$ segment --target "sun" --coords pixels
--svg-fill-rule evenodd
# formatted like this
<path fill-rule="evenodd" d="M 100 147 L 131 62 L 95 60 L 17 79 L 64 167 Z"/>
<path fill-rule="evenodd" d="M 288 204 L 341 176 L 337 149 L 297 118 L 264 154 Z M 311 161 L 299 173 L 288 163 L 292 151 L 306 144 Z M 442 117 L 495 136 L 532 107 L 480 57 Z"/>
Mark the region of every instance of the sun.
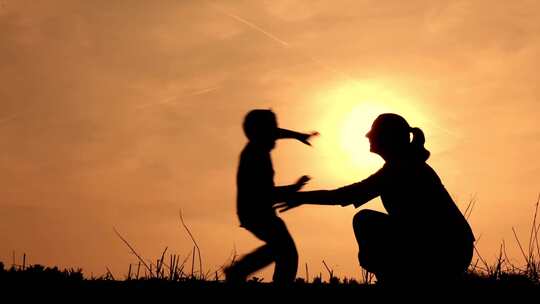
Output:
<path fill-rule="evenodd" d="M 338 124 L 340 139 L 340 148 L 347 154 L 353 165 L 360 167 L 369 167 L 380 164 L 381 160 L 379 156 L 370 152 L 369 140 L 365 136 L 370 129 L 373 122 L 380 114 L 390 112 L 390 109 L 386 107 L 379 102 L 373 101 L 361 101 L 346 114 L 340 127 Z"/>
<path fill-rule="evenodd" d="M 370 152 L 369 141 L 365 136 L 370 129 L 373 122 L 381 113 L 396 113 L 402 115 L 410 122 L 422 124 L 426 121 L 421 108 L 415 100 L 390 88 L 379 83 L 368 82 L 364 83 L 351 82 L 324 89 L 318 96 L 318 105 L 325 110 L 319 122 L 319 127 L 322 134 L 319 147 L 326 158 L 327 167 L 330 173 L 342 180 L 352 176 L 357 177 L 374 171 L 381 167 L 384 163 L 380 156 Z"/>

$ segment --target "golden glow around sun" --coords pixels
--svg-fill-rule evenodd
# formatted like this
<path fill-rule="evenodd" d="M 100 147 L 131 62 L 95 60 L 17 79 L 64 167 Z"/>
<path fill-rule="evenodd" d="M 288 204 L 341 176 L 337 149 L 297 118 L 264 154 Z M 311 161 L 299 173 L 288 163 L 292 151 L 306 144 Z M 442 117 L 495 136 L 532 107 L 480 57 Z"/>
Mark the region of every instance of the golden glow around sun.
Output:
<path fill-rule="evenodd" d="M 338 125 L 340 136 L 340 147 L 348 156 L 354 165 L 362 167 L 380 163 L 380 158 L 376 155 L 369 152 L 370 148 L 369 140 L 364 135 L 370 130 L 372 123 L 380 114 L 390 112 L 390 110 L 379 103 L 372 101 L 363 101 L 351 109 L 349 113 L 346 114 L 342 122 Z"/>
<path fill-rule="evenodd" d="M 326 159 L 328 172 L 341 181 L 364 176 L 373 172 L 383 165 L 383 160 L 377 155 L 369 151 L 369 142 L 365 135 L 370 129 L 373 122 L 377 116 L 383 113 L 396 113 L 404 116 L 412 126 L 421 125 L 428 123 L 419 107 L 411 98 L 401 96 L 390 88 L 378 84 L 370 83 L 349 82 L 320 92 L 317 98 L 318 103 L 325 109 L 319 127 L 322 136 L 318 145 Z"/>

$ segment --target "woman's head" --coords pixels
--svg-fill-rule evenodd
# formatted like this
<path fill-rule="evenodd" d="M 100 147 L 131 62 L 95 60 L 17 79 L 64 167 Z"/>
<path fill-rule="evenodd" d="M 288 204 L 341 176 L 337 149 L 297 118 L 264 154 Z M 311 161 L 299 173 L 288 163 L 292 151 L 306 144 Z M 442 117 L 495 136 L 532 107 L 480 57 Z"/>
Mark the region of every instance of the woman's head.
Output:
<path fill-rule="evenodd" d="M 417 128 L 412 128 L 403 117 L 397 114 L 390 113 L 386 113 L 378 116 L 373 123 L 371 130 L 366 135 L 370 142 L 370 151 L 374 153 L 378 154 L 386 160 L 393 159 L 404 156 L 413 158 L 422 161 L 426 161 L 429 157 L 430 153 L 424 148 L 425 138 L 421 129 Z M 411 140 L 410 133 L 412 133 L 412 142 Z"/>

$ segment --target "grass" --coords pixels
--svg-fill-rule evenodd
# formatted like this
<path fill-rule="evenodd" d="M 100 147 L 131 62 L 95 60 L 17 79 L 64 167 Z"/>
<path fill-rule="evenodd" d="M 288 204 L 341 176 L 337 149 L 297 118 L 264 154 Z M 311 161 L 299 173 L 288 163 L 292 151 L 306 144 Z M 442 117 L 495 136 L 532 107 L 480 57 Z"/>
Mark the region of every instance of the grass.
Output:
<path fill-rule="evenodd" d="M 84 277 L 82 269 L 62 269 L 46 267 L 39 265 L 26 265 L 26 254 L 22 258 L 22 265 L 15 264 L 15 258 L 9 270 L 0 261 L 0 286 L 28 287 L 33 286 L 77 286 L 83 288 L 134 290 L 157 289 L 187 290 L 201 292 L 223 291 L 238 288 L 239 286 L 232 287 L 224 282 L 222 270 L 223 266 L 218 269 L 204 272 L 201 252 L 195 238 L 186 224 L 180 211 L 180 223 L 193 242 L 193 250 L 185 257 L 171 253 L 165 248 L 158 258 L 151 260 L 143 258 L 127 240 L 115 229 L 116 234 L 138 260 L 138 264 L 130 264 L 126 273 L 122 279 L 115 278 L 111 271 L 97 277 Z M 540 200 L 539 194 L 535 209 L 528 240 L 525 247 L 518 237 L 516 230 L 512 228 L 516 242 L 521 252 L 523 263 L 518 266 L 509 259 L 506 250 L 506 245 L 503 240 L 496 261 L 489 264 L 475 247 L 475 258 L 459 286 L 471 289 L 493 288 L 511 290 L 515 289 L 540 291 L 540 246 L 538 234 L 540 230 L 540 223 L 537 219 Z M 361 280 L 350 278 L 337 278 L 327 262 L 321 261 L 328 274 L 328 278 L 320 274 L 310 279 L 308 265 L 305 265 L 305 278 L 298 278 L 290 288 L 297 291 L 314 290 L 370 290 L 380 288 L 372 274 L 363 270 Z M 242 288 L 252 290 L 268 290 L 273 288 L 271 284 L 263 282 L 260 277 L 252 277 Z M 474 205 L 472 201 L 464 215 L 468 217 Z M 406 286 L 423 286 L 424 282 L 414 282 Z M 234 262 L 237 254 L 233 254 L 229 262 Z"/>
<path fill-rule="evenodd" d="M 521 284 L 525 282 L 535 285 L 540 285 L 540 244 L 538 234 L 540 230 L 540 224 L 538 220 L 538 212 L 540 204 L 540 195 L 538 195 L 530 230 L 528 244 L 525 249 L 520 240 L 514 227 L 512 227 L 513 235 L 522 255 L 523 260 L 523 264 L 519 266 L 512 262 L 506 251 L 506 244 L 504 240 L 502 241 L 497 259 L 493 264 L 489 265 L 475 246 L 475 253 L 477 257 L 476 261 L 472 263 L 467 274 L 473 278 L 481 279 L 492 282 L 500 281 L 503 282 L 518 282 Z"/>

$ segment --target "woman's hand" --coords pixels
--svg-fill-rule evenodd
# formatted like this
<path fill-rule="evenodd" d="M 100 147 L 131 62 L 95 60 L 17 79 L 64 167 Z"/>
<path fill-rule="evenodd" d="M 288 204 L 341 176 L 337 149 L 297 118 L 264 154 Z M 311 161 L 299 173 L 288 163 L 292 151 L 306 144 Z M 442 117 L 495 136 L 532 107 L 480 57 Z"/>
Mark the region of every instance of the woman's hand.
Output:
<path fill-rule="evenodd" d="M 293 208 L 299 206 L 300 204 L 297 198 L 298 194 L 298 191 L 302 189 L 308 182 L 311 178 L 305 174 L 297 180 L 297 182 L 289 186 L 289 190 L 286 194 L 282 199 L 284 201 L 274 204 L 273 207 L 274 209 L 280 211 L 278 212 L 283 212 Z"/>
<path fill-rule="evenodd" d="M 274 204 L 273 208 L 279 212 L 281 213 L 297 207 L 301 205 L 302 203 L 293 199 L 287 201 Z"/>

